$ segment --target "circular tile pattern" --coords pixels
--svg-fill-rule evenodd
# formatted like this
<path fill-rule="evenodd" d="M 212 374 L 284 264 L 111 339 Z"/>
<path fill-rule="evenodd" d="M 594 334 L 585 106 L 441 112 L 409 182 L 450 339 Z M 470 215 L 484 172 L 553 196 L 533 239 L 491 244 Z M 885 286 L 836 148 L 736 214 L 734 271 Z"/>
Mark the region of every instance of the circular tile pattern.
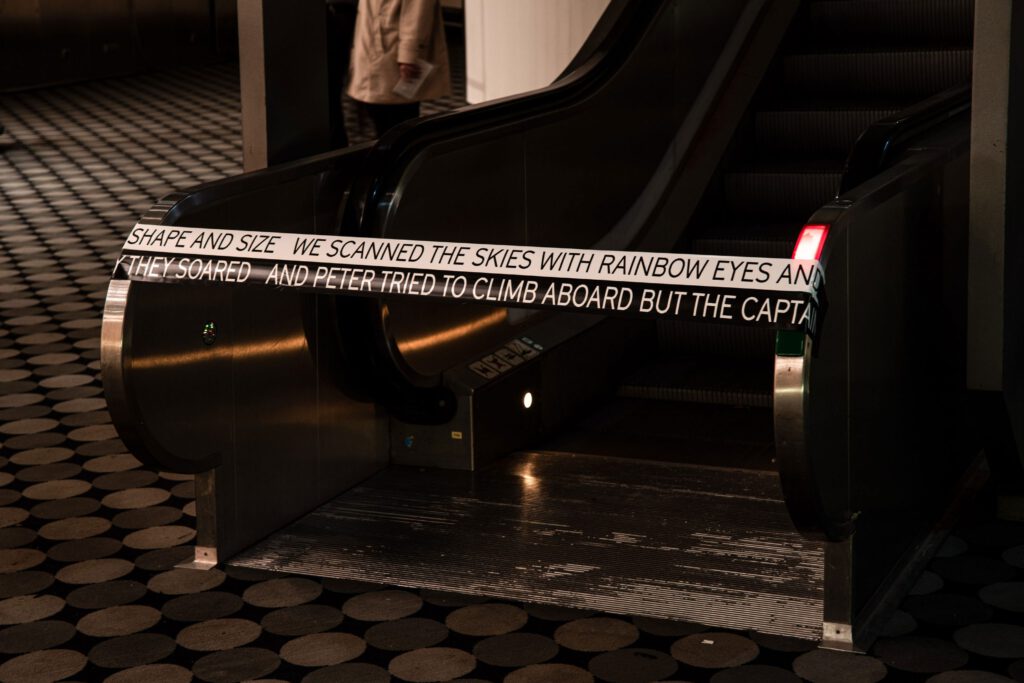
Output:
<path fill-rule="evenodd" d="M 58 480 L 35 484 L 24 489 L 23 494 L 26 498 L 34 500 L 57 500 L 75 497 L 84 494 L 92 488 L 91 483 L 81 480 Z"/>
<path fill-rule="evenodd" d="M 354 635 L 345 633 L 316 633 L 299 637 L 286 643 L 281 649 L 280 655 L 283 660 L 293 665 L 305 667 L 316 667 L 329 666 L 346 662 L 361 656 L 366 649 L 366 642 Z"/>
<path fill-rule="evenodd" d="M 425 648 L 398 655 L 389 662 L 388 670 L 395 678 L 412 683 L 427 683 L 437 681 L 445 681 L 467 675 L 476 668 L 476 659 L 467 652 L 452 648 Z"/>
<path fill-rule="evenodd" d="M 684 637 L 673 643 L 670 650 L 673 657 L 679 661 L 694 667 L 715 669 L 739 666 L 753 660 L 759 653 L 759 646 L 750 639 L 736 634 L 721 632 L 707 632 Z"/>
<path fill-rule="evenodd" d="M 246 619 L 230 618 L 224 618 L 200 622 L 186 627 L 177 633 L 177 643 L 181 646 L 191 650 L 200 651 L 217 651 L 238 648 L 251 643 L 258 638 L 262 631 L 259 624 Z"/>
<path fill-rule="evenodd" d="M 510 673 L 503 679 L 503 683 L 550 683 L 554 682 L 563 683 L 594 683 L 594 676 L 588 671 L 572 665 L 556 663 L 547 663 L 528 666 Z"/>
<path fill-rule="evenodd" d="M 431 590 L 424 589 L 419 591 L 420 595 L 427 604 L 442 607 L 459 607 L 486 602 L 488 598 L 481 596 L 475 596 L 467 595 L 445 591 Z"/>
<path fill-rule="evenodd" d="M 198 659 L 193 666 L 194 675 L 201 680 L 211 683 L 235 683 L 259 678 L 271 674 L 280 666 L 280 660 L 277 654 L 262 648 L 239 648 L 210 654 Z"/>
<path fill-rule="evenodd" d="M 708 629 L 704 626 L 688 622 L 637 616 L 632 617 L 633 622 L 642 632 L 661 637 L 671 637 L 676 638 L 701 632 Z"/>
<path fill-rule="evenodd" d="M 887 674 L 887 668 L 882 662 L 872 657 L 822 650 L 814 650 L 798 657 L 793 663 L 793 670 L 800 677 L 812 683 L 876 683 L 883 680 Z"/>
<path fill-rule="evenodd" d="M 965 670 L 942 673 L 928 678 L 926 683 L 1013 683 L 1013 679 L 990 672 Z"/>
<path fill-rule="evenodd" d="M 101 668 L 121 669 L 155 663 L 167 658 L 176 648 L 175 641 L 168 636 L 154 633 L 140 633 L 131 635 L 116 637 L 102 641 L 90 649 L 88 656 L 90 661 Z"/>
<path fill-rule="evenodd" d="M 244 603 L 240 597 L 229 593 L 218 591 L 209 591 L 200 593 L 181 595 L 167 601 L 162 608 L 164 616 L 175 621 L 188 622 L 198 622 L 228 617 L 236 613 L 242 608 Z"/>
<path fill-rule="evenodd" d="M 42 563 L 46 558 L 46 554 L 34 549 L 15 548 L 0 550 L 0 574 L 4 574 L 23 571 L 34 567 Z"/>
<path fill-rule="evenodd" d="M 74 517 L 82 517 L 91 515 L 100 509 L 100 503 L 92 498 L 82 497 L 73 497 L 64 499 L 42 502 L 32 507 L 31 512 L 32 516 L 42 520 L 56 520 Z"/>
<path fill-rule="evenodd" d="M 161 615 L 160 611 L 148 606 L 138 605 L 123 605 L 103 609 L 89 613 L 79 620 L 75 628 L 87 636 L 106 638 L 129 635 L 149 629 L 160 621 Z"/>
<path fill-rule="evenodd" d="M 65 600 L 53 595 L 22 595 L 0 600 L 0 625 L 7 625 L 22 624 L 46 619 L 59 613 L 64 608 Z"/>
<path fill-rule="evenodd" d="M 131 668 L 120 671 L 106 678 L 103 683 L 188 683 L 193 680 L 192 672 L 187 668 L 172 664 L 151 664 Z"/>
<path fill-rule="evenodd" d="M 322 593 L 322 585 L 318 582 L 302 578 L 282 578 L 262 582 L 251 586 L 244 591 L 243 599 L 246 603 L 258 607 L 271 609 L 297 606 L 315 600 Z"/>
<path fill-rule="evenodd" d="M 159 572 L 168 571 L 172 569 L 183 562 L 189 561 L 194 558 L 194 548 L 189 546 L 181 546 L 165 549 L 160 549 L 147 552 L 140 555 L 135 559 L 135 563 L 138 568 L 145 571 Z"/>
<path fill-rule="evenodd" d="M 916 631 L 919 625 L 914 617 L 908 613 L 902 610 L 895 610 L 887 622 L 880 630 L 879 637 L 888 637 L 892 638 L 906 636 Z"/>
<path fill-rule="evenodd" d="M 17 480 L 30 483 L 37 483 L 54 480 L 62 480 L 78 476 L 81 472 L 82 468 L 78 464 L 63 462 L 39 465 L 24 468 L 17 472 Z"/>
<path fill-rule="evenodd" d="M 678 665 L 674 659 L 665 653 L 650 649 L 628 648 L 598 655 L 590 660 L 588 668 L 598 679 L 612 683 L 633 683 L 637 681 L 657 681 L 667 679 L 677 671 Z"/>
<path fill-rule="evenodd" d="M 954 557 L 965 554 L 969 547 L 964 540 L 957 536 L 949 535 L 944 541 L 936 552 L 936 557 Z"/>
<path fill-rule="evenodd" d="M 84 655 L 67 649 L 53 649 L 51 650 L 42 650 L 25 654 L 12 658 L 0 665 L 0 680 L 7 681 L 58 681 L 78 673 L 84 669 L 88 661 Z"/>
<path fill-rule="evenodd" d="M 635 625 L 623 620 L 607 617 L 591 617 L 573 621 L 558 627 L 554 635 L 556 643 L 569 649 L 584 652 L 605 652 L 630 646 L 639 638 L 639 632 Z"/>
<path fill-rule="evenodd" d="M 1010 581 L 1017 576 L 1017 570 L 999 559 L 985 556 L 973 555 L 961 555 L 956 557 L 942 558 L 936 558 L 930 565 L 931 569 L 947 581 L 978 586 L 996 582 Z"/>
<path fill-rule="evenodd" d="M 964 627 L 954 632 L 953 638 L 957 645 L 969 652 L 988 657 L 1006 659 L 1024 658 L 1024 627 L 1016 625 L 999 623 L 982 623 Z"/>
<path fill-rule="evenodd" d="M 70 541 L 57 544 L 51 547 L 48 552 L 49 557 L 59 562 L 72 563 L 92 559 L 105 558 L 115 554 L 121 550 L 122 546 L 121 542 L 111 538 L 102 537 Z"/>
<path fill-rule="evenodd" d="M 222 584 L 226 578 L 225 573 L 217 569 L 204 570 L 183 568 L 176 568 L 158 574 L 150 579 L 147 586 L 153 592 L 168 595 L 181 595 L 201 592 L 214 589 Z"/>
<path fill-rule="evenodd" d="M 980 589 L 978 593 L 979 597 L 984 603 L 1005 611 L 1019 613 L 1024 613 L 1024 582 L 1004 582 L 991 584 Z"/>
<path fill-rule="evenodd" d="M 29 545 L 36 541 L 38 534 L 31 529 L 24 527 L 7 527 L 0 530 L 0 549 L 12 549 L 24 547 Z"/>
<path fill-rule="evenodd" d="M 910 595 L 925 595 L 933 593 L 940 590 L 944 587 L 944 582 L 941 576 L 931 571 L 924 571 L 909 592 Z"/>
<path fill-rule="evenodd" d="M 300 605 L 302 606 L 284 608 L 272 611 L 263 617 L 261 624 L 266 632 L 281 636 L 299 636 L 331 630 L 343 622 L 344 617 L 341 611 L 328 605 Z M 380 647 L 370 637 L 370 632 L 378 627 L 374 626 L 369 629 L 366 634 L 367 640 L 376 647 Z"/>
<path fill-rule="evenodd" d="M 99 476 L 92 482 L 96 488 L 103 491 L 119 491 L 136 488 L 146 488 L 159 480 L 157 474 L 148 470 L 136 469 L 105 474 Z"/>
<path fill-rule="evenodd" d="M 0 653 L 11 655 L 59 647 L 73 638 L 76 632 L 75 627 L 68 623 L 61 621 L 44 620 L 7 627 L 0 631 Z"/>
<path fill-rule="evenodd" d="M 302 683 L 336 683 L 340 682 L 351 683 L 387 683 L 392 680 L 388 671 L 378 666 L 367 663 L 346 663 L 323 668 L 310 673 L 302 679 Z"/>
<path fill-rule="evenodd" d="M 533 633 L 512 633 L 502 636 L 496 636 L 482 640 L 473 647 L 473 655 L 483 663 L 495 667 L 509 668 L 524 667 L 534 664 L 541 664 L 558 654 L 558 645 L 548 637 Z"/>
<path fill-rule="evenodd" d="M 123 453 L 97 457 L 88 461 L 83 465 L 83 469 L 89 472 L 100 474 L 112 473 L 126 471 L 141 467 L 141 462 L 132 455 Z"/>
<path fill-rule="evenodd" d="M 1024 569 L 1024 545 L 1018 545 L 1003 552 L 1002 557 L 1003 561 L 1010 565 L 1019 569 Z"/>
<path fill-rule="evenodd" d="M 873 649 L 874 655 L 889 667 L 912 673 L 937 673 L 953 670 L 964 666 L 969 658 L 968 654 L 950 642 L 930 637 L 909 636 L 901 638 L 882 639 L 877 642 Z"/>
<path fill-rule="evenodd" d="M 800 683 L 800 679 L 790 671 L 773 666 L 765 665 L 745 665 L 735 668 L 719 671 L 710 679 L 710 683 Z"/>
<path fill-rule="evenodd" d="M 18 508 L 8 507 L 0 508 L 0 528 L 3 528 L 20 524 L 30 517 L 28 512 Z M 4 565 L 2 555 L 0 555 L 0 572 L 4 571 L 3 567 Z"/>
<path fill-rule="evenodd" d="M 87 585 L 75 589 L 68 594 L 66 600 L 68 605 L 76 609 L 95 610 L 132 603 L 141 599 L 147 593 L 145 585 L 135 581 L 125 580 L 119 580 Z"/>
<path fill-rule="evenodd" d="M 170 498 L 170 493 L 166 490 L 155 488 L 128 488 L 108 494 L 102 498 L 101 503 L 106 507 L 118 510 L 131 510 L 159 505 L 166 501 Z"/>
<path fill-rule="evenodd" d="M 132 532 L 125 536 L 123 543 L 127 547 L 141 550 L 160 549 L 180 545 L 192 541 L 196 534 L 195 530 L 184 526 L 170 525 L 166 526 L 152 527 Z"/>
<path fill-rule="evenodd" d="M 509 604 L 493 603 L 485 603 L 463 607 L 451 612 L 446 619 L 446 626 L 454 632 L 470 636 L 481 637 L 501 635 L 513 632 L 523 627 L 528 622 L 528 615 L 525 610 Z"/>
<path fill-rule="evenodd" d="M 56 541 L 77 540 L 97 536 L 106 532 L 112 527 L 109 520 L 99 517 L 72 517 L 47 523 L 40 528 L 39 535 L 47 540 Z"/>
<path fill-rule="evenodd" d="M 115 580 L 127 575 L 134 570 L 134 565 L 130 561 L 112 558 L 87 560 L 65 566 L 56 573 L 57 580 L 67 584 L 93 584 Z"/>
<path fill-rule="evenodd" d="M 65 461 L 74 455 L 74 451 L 70 449 L 58 447 L 49 447 L 47 448 L 37 448 L 22 451 L 11 456 L 11 462 L 21 466 L 30 466 L 50 464 Z"/>
<path fill-rule="evenodd" d="M 396 620 L 413 615 L 421 609 L 423 603 L 421 598 L 416 594 L 399 590 L 381 590 L 360 594 L 348 599 L 341 608 L 345 616 L 362 621 L 372 622 Z"/>
<path fill-rule="evenodd" d="M 916 619 L 926 624 L 950 627 L 960 627 L 990 620 L 993 613 L 992 609 L 976 598 L 964 595 L 947 593 L 935 593 L 924 596 L 910 596 L 904 601 L 903 608 Z"/>
<path fill-rule="evenodd" d="M 42 593 L 54 583 L 54 576 L 48 572 L 36 571 L 20 571 L 15 573 L 7 574 L 0 573 L 0 599 L 23 595 Z"/>
<path fill-rule="evenodd" d="M 365 634 L 366 641 L 374 647 L 381 650 L 398 652 L 431 647 L 438 645 L 448 637 L 449 631 L 445 625 L 432 619 L 418 618 L 414 617 L 376 624 L 368 629 Z"/>
<path fill-rule="evenodd" d="M 123 511 L 115 515 L 112 521 L 113 525 L 119 528 L 131 530 L 173 524 L 181 519 L 182 511 L 172 507 L 164 506 L 157 506 Z"/>
<path fill-rule="evenodd" d="M 819 644 L 815 641 L 804 640 L 769 634 L 750 633 L 749 636 L 761 648 L 777 652 L 790 653 L 802 653 L 815 649 Z"/>

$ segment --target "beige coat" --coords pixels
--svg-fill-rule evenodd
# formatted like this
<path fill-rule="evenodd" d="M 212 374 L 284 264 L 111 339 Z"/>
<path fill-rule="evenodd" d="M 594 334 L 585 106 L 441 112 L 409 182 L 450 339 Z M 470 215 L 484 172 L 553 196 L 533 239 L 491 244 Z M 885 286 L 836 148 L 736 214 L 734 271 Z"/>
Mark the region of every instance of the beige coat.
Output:
<path fill-rule="evenodd" d="M 398 63 L 414 63 L 421 59 L 436 65 L 416 95 L 416 100 L 428 100 L 445 96 L 451 93 L 448 56 L 440 4 L 439 0 L 359 0 L 359 4 L 351 60 L 351 68 L 348 93 L 354 99 L 373 104 L 391 104 L 410 102 L 391 92 L 399 79 Z"/>

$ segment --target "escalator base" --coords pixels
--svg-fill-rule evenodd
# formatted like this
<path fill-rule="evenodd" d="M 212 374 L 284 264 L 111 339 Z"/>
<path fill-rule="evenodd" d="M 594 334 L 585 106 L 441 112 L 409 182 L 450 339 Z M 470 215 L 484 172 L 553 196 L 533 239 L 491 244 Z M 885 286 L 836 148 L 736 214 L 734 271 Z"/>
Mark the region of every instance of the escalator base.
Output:
<path fill-rule="evenodd" d="M 823 545 L 803 538 L 791 526 L 774 473 L 630 460 L 597 456 L 542 452 L 513 454 L 476 473 L 392 466 L 234 558 L 229 564 L 272 571 L 363 581 L 624 614 L 673 619 L 815 640 L 820 639 L 823 595 Z"/>

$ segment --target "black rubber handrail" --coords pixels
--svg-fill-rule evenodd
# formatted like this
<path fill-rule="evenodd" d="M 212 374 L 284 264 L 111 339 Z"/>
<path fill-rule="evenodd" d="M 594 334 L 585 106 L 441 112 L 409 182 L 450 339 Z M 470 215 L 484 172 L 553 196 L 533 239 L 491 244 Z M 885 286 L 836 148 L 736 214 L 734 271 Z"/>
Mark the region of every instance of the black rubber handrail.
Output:
<path fill-rule="evenodd" d="M 388 204 L 390 193 L 406 166 L 423 148 L 432 144 L 498 128 L 567 107 L 599 88 L 628 60 L 632 50 L 660 11 L 663 3 L 649 0 L 613 0 L 570 66 L 554 84 L 536 91 L 404 123 L 385 134 L 372 149 L 351 189 L 340 227 L 344 233 L 368 236 L 382 236 L 386 221 L 378 209 Z M 420 424 L 440 424 L 451 420 L 457 407 L 454 394 L 440 383 L 418 387 L 409 381 L 413 375 L 401 357 L 396 355 L 384 331 L 381 316 L 387 317 L 387 308 L 372 300 L 339 297 L 336 304 L 340 320 L 347 321 L 339 333 L 344 352 L 362 360 L 354 366 L 360 384 L 397 419 Z"/>
<path fill-rule="evenodd" d="M 971 85 L 967 84 L 949 89 L 872 124 L 858 137 L 847 159 L 837 197 L 876 175 L 890 165 L 895 156 L 906 149 L 907 145 L 919 139 L 921 135 L 969 111 L 971 107 Z"/>
<path fill-rule="evenodd" d="M 602 16 L 592 34 L 593 39 L 588 39 L 565 72 L 552 85 L 530 92 L 405 122 L 386 133 L 372 150 L 363 171 L 352 190 L 349 210 L 343 221 L 347 229 L 366 236 L 380 236 L 384 226 L 375 208 L 386 203 L 394 181 L 401 177 L 407 163 L 425 147 L 443 140 L 451 140 L 553 112 L 576 102 L 606 82 L 628 59 L 634 47 L 659 12 L 663 3 L 650 0 L 613 0 Z"/>

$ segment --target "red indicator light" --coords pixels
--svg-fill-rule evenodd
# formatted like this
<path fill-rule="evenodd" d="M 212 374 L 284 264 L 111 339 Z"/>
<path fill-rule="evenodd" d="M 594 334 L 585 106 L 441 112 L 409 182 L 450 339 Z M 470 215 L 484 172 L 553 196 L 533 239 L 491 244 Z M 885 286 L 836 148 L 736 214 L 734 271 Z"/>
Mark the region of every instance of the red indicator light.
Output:
<path fill-rule="evenodd" d="M 792 258 L 798 260 L 819 260 L 822 253 L 825 242 L 829 229 L 829 225 L 806 225 L 802 230 L 799 236 L 793 252 Z"/>

